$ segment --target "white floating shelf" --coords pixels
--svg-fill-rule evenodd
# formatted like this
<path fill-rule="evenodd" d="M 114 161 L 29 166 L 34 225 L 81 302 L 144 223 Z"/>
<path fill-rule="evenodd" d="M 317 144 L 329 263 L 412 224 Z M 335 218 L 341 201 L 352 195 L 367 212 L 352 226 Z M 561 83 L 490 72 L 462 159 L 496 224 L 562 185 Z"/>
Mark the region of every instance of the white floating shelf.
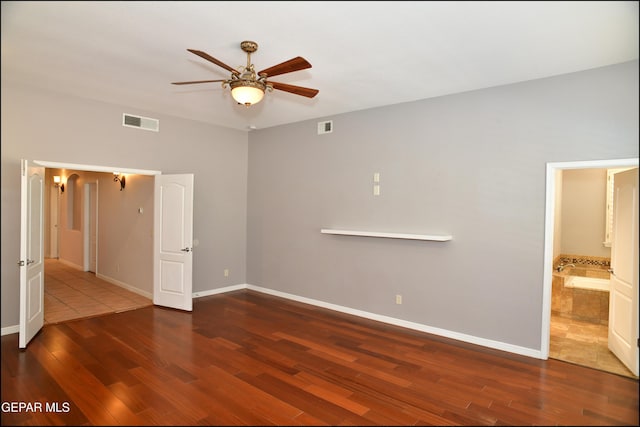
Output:
<path fill-rule="evenodd" d="M 329 229 L 321 229 L 321 233 L 325 234 L 357 236 L 386 238 L 407 239 L 415 240 L 436 241 L 447 241 L 452 240 L 452 235 L 429 235 L 417 234 L 395 233 L 384 232 L 364 231 L 345 230 Z"/>

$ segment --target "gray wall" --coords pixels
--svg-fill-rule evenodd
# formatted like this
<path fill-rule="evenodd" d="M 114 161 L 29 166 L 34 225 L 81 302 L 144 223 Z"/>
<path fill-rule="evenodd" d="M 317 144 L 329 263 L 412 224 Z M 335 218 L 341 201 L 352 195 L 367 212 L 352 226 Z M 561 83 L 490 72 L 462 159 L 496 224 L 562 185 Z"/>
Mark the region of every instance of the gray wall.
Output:
<path fill-rule="evenodd" d="M 252 132 L 249 136 L 248 233 L 247 278 L 249 284 L 434 327 L 532 349 L 540 349 L 541 343 L 546 162 L 630 158 L 638 156 L 638 61 L 627 63 L 556 77 L 340 115 Z M 451 242 L 429 242 L 328 235 L 320 234 L 320 228 L 329 228 L 454 235 Z M 333 119 L 334 133 L 317 135 L 317 120 Z M 373 173 L 381 173 L 381 196 L 372 196 Z M 395 305 L 395 294 L 403 295 L 403 305 Z"/>
<path fill-rule="evenodd" d="M 246 214 L 248 133 L 144 111 L 17 86 L 2 80 L 2 162 L 1 287 L 1 322 L 3 328 L 18 325 L 19 319 L 19 271 L 16 264 L 19 259 L 20 205 L 20 159 L 41 160 L 92 165 L 117 166 L 124 168 L 158 170 L 164 173 L 194 173 L 194 238 L 200 242 L 194 251 L 193 292 L 246 283 Z M 122 127 L 122 116 L 124 112 L 160 119 L 159 133 Z M 224 277 L 223 269 L 230 269 L 230 277 Z M 134 179 L 126 185 L 134 185 Z"/>
<path fill-rule="evenodd" d="M 628 63 L 563 76 L 334 116 L 256 131 L 248 134 L 134 109 L 36 91 L 2 84 L 2 327 L 18 325 L 19 194 L 19 162 L 21 158 L 159 170 L 165 173 L 195 173 L 194 237 L 201 242 L 194 254 L 194 292 L 244 283 L 522 347 L 539 349 L 541 341 L 545 194 L 545 168 L 547 162 L 638 157 L 638 61 Z M 382 231 L 454 235 L 451 242 L 430 242 L 324 235 L 319 230 L 330 227 Z M 160 118 L 160 134 L 121 127 L 122 112 Z M 333 119 L 334 133 L 316 135 L 317 120 Z M 372 196 L 373 172 L 381 174 L 381 196 Z M 395 305 L 395 294 L 403 295 L 403 305 Z M 231 270 L 230 278 L 222 277 L 225 267 Z"/>
<path fill-rule="evenodd" d="M 562 235 L 561 254 L 568 254 L 601 257 L 611 257 L 611 249 L 603 245 L 606 235 L 606 203 L 607 169 L 578 169 L 563 171 L 562 188 Z"/>
<path fill-rule="evenodd" d="M 87 194 L 84 187 L 84 183 L 92 183 L 96 185 L 97 208 L 97 255 L 96 270 L 92 270 L 100 277 L 106 279 L 151 298 L 153 293 L 154 176 L 133 174 L 126 175 L 126 188 L 120 192 L 120 184 L 114 181 L 112 173 L 94 172 L 78 170 L 49 169 L 47 175 L 58 174 L 66 185 L 66 192 L 58 192 L 59 203 L 58 242 L 59 251 L 58 258 L 67 264 L 80 269 L 84 269 L 85 233 L 85 201 Z M 67 221 L 68 204 L 73 203 L 74 198 L 81 206 L 80 218 L 77 218 L 79 229 L 71 230 Z M 67 178 L 72 174 L 78 176 L 78 185 L 72 198 Z M 47 229 L 51 228 L 50 221 L 51 209 L 49 203 L 45 203 L 44 221 Z M 45 242 L 45 258 L 49 251 L 50 233 L 46 233 Z M 50 175 L 46 180 L 47 188 L 53 188 L 52 179 Z M 142 208 L 142 214 L 137 210 Z"/>

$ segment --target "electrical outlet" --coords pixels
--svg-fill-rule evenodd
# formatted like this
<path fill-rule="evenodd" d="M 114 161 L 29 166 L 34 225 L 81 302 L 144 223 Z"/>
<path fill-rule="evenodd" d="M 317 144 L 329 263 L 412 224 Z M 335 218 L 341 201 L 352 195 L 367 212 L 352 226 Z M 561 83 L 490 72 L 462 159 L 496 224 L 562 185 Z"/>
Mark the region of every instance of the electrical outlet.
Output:
<path fill-rule="evenodd" d="M 229 269 L 224 269 L 224 277 L 229 277 Z"/>
<path fill-rule="evenodd" d="M 396 304 L 402 304 L 402 295 L 398 295 L 400 294 L 396 295 Z"/>
<path fill-rule="evenodd" d="M 380 194 L 380 186 L 376 184 L 376 185 L 373 186 L 373 195 L 375 196 L 379 196 Z"/>

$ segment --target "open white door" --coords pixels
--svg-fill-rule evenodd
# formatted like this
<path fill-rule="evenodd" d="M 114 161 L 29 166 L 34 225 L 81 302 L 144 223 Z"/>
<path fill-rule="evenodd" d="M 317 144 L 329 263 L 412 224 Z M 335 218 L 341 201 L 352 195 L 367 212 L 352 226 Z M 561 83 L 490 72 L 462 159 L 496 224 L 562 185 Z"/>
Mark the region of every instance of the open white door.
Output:
<path fill-rule="evenodd" d="M 193 190 L 194 174 L 181 174 L 179 175 L 156 175 L 155 180 L 154 203 L 154 287 L 153 298 L 154 304 L 188 311 L 192 311 L 192 288 Z"/>
<path fill-rule="evenodd" d="M 44 322 L 44 275 L 43 220 L 44 182 L 45 168 L 37 166 L 31 166 L 27 160 L 22 160 L 21 169 L 21 225 L 20 262 L 20 313 L 19 336 L 19 348 L 25 348 L 29 342 L 42 327 Z"/>
<path fill-rule="evenodd" d="M 611 256 L 611 263 L 612 271 L 610 283 L 610 289 L 608 345 L 610 350 L 625 364 L 634 375 L 638 375 L 639 361 L 638 336 L 638 247 L 639 243 L 638 224 L 638 167 L 631 170 L 614 174 L 614 191 L 613 230 Z"/>

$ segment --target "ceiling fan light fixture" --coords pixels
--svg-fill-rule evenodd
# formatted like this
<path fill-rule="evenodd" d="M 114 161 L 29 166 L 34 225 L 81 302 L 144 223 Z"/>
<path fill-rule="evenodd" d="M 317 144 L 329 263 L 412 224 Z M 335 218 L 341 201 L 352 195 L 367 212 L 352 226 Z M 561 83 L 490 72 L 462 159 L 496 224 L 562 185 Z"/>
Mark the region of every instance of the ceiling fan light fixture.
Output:
<path fill-rule="evenodd" d="M 263 99 L 266 87 L 266 85 L 258 81 L 240 80 L 229 83 L 232 96 L 236 102 L 237 102 L 248 107 L 259 102 Z"/>
<path fill-rule="evenodd" d="M 261 101 L 267 91 L 278 90 L 310 98 L 316 97 L 318 90 L 294 85 L 266 80 L 270 77 L 311 68 L 311 64 L 305 59 L 299 56 L 260 71 L 256 72 L 251 61 L 251 54 L 258 49 L 258 43 L 251 41 L 243 41 L 240 48 L 247 53 L 247 65 L 235 69 L 202 51 L 194 49 L 187 49 L 188 51 L 197 55 L 206 60 L 231 72 L 230 78 L 223 80 L 206 80 L 175 82 L 171 84 L 179 85 L 205 83 L 222 82 L 222 88 L 230 87 L 232 96 L 237 103 L 248 107 Z"/>

